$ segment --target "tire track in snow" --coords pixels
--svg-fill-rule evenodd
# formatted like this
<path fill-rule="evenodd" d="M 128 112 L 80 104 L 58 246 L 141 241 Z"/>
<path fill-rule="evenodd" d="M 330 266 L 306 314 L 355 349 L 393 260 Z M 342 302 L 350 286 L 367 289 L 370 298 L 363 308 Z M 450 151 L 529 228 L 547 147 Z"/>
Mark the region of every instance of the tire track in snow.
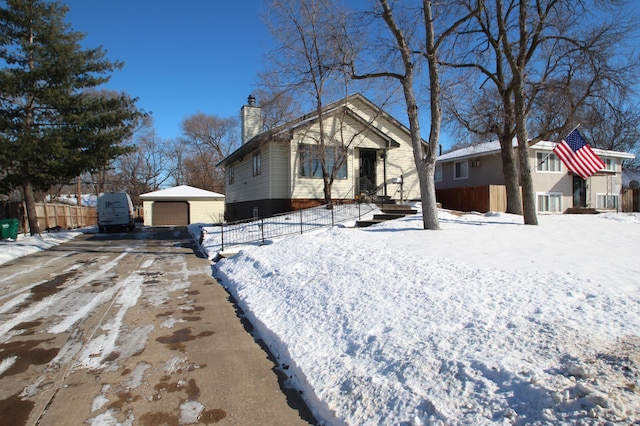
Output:
<path fill-rule="evenodd" d="M 96 271 L 85 276 L 82 276 L 71 285 L 65 287 L 59 293 L 52 295 L 32 304 L 27 308 L 22 310 L 11 318 L 4 320 L 0 328 L 0 343 L 4 343 L 17 333 L 9 333 L 17 325 L 23 322 L 31 321 L 39 317 L 50 308 L 57 305 L 63 298 L 79 289 L 92 281 L 102 279 L 110 271 L 116 267 L 121 259 L 128 255 L 131 249 L 125 251 L 111 261 L 106 263 Z M 58 332 L 67 331 L 65 330 L 59 330 Z M 10 300 L 8 304 L 13 303 Z M 3 311 L 4 306 L 0 310 Z"/>

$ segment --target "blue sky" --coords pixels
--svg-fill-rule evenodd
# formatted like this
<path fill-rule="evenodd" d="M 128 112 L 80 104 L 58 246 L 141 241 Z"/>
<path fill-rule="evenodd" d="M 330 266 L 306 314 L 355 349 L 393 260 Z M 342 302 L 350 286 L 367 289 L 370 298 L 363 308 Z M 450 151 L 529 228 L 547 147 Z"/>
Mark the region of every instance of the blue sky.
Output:
<path fill-rule="evenodd" d="M 103 46 L 109 59 L 124 61 L 124 67 L 114 73 L 106 88 L 126 92 L 133 97 L 139 98 L 138 106 L 153 115 L 156 132 L 161 138 L 175 138 L 181 134 L 180 125 L 183 119 L 198 112 L 224 117 L 238 116 L 242 105 L 253 90 L 257 75 L 261 69 L 264 56 L 272 46 L 272 40 L 261 18 L 265 6 L 262 0 L 227 1 L 223 0 L 186 0 L 179 2 L 175 0 L 60 0 L 70 8 L 66 18 L 73 30 L 86 34 L 83 44 L 87 47 Z"/>
<path fill-rule="evenodd" d="M 87 35 L 83 44 L 87 47 L 103 46 L 109 59 L 124 61 L 124 68 L 114 73 L 106 88 L 125 92 L 139 99 L 138 106 L 153 116 L 155 129 L 161 138 L 175 138 L 181 135 L 180 124 L 185 118 L 198 112 L 224 117 L 239 116 L 240 109 L 254 89 L 257 75 L 263 68 L 264 57 L 275 45 L 262 19 L 267 3 L 263 0 L 129 0 L 59 0 L 70 8 L 67 18 L 73 29 Z M 407 122 L 403 107 L 389 112 L 402 122 Z M 628 7 L 636 15 L 640 9 L 640 2 L 632 1 Z M 427 117 L 422 117 L 422 136 L 427 137 L 428 129 Z M 442 142 L 445 148 L 452 142 L 445 133 Z"/>

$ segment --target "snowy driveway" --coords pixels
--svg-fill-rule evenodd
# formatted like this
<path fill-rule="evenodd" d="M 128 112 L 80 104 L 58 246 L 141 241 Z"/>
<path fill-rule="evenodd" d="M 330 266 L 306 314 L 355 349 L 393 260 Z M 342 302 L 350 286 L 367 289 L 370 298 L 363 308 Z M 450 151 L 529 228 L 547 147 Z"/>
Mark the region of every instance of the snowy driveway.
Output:
<path fill-rule="evenodd" d="M 286 396 L 280 391 L 272 362 L 244 329 L 226 293 L 213 279 L 209 261 L 194 255 L 191 239 L 185 229 L 145 229 L 132 234 L 84 235 L 34 256 L 18 259 L 0 267 L 0 416 L 4 424 L 20 425 L 25 424 L 171 424 L 212 423 L 226 419 L 238 424 L 265 424 L 257 415 L 288 424 L 305 424 L 298 411 L 290 408 Z"/>

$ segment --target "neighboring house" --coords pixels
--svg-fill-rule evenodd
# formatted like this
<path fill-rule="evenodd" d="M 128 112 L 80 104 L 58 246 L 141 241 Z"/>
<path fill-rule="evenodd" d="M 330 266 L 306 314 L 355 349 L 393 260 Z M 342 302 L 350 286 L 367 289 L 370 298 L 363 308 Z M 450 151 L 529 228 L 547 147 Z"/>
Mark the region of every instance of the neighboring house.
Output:
<path fill-rule="evenodd" d="M 144 220 L 144 226 L 182 226 L 194 223 L 219 223 L 223 222 L 225 195 L 184 185 L 139 195 L 143 202 Z"/>
<path fill-rule="evenodd" d="M 226 220 L 231 221 L 250 218 L 271 216 L 275 214 L 323 204 L 324 200 L 322 172 L 320 166 L 319 133 L 319 116 L 313 112 L 269 131 L 262 132 L 261 108 L 255 105 L 255 99 L 251 96 L 241 110 L 242 132 L 242 145 L 217 165 L 225 167 Z M 361 95 L 355 94 L 323 108 L 322 119 L 328 142 L 324 155 L 326 163 L 331 165 L 344 159 L 332 187 L 333 202 L 352 201 L 364 193 L 374 194 L 395 200 L 419 199 L 420 195 L 409 130 L 398 121 Z"/>
<path fill-rule="evenodd" d="M 592 149 L 605 163 L 604 169 L 585 180 L 569 171 L 553 151 L 556 142 L 541 141 L 530 146 L 530 164 L 536 199 L 537 212 L 560 213 L 572 208 L 591 208 L 601 210 L 610 209 L 617 210 L 620 206 L 620 197 L 622 186 L 622 162 L 635 158 L 633 154 L 596 149 Z M 457 187 L 468 189 L 477 188 L 482 195 L 474 204 L 482 207 L 467 210 L 503 210 L 506 206 L 505 202 L 493 203 L 486 202 L 485 197 L 504 198 L 504 181 L 499 141 L 494 141 L 464 148 L 441 155 L 437 159 L 435 176 L 437 196 L 445 208 L 460 209 L 455 204 L 464 202 L 451 195 Z M 514 144 L 517 160 L 517 140 Z M 482 192 L 486 187 L 491 190 Z"/>

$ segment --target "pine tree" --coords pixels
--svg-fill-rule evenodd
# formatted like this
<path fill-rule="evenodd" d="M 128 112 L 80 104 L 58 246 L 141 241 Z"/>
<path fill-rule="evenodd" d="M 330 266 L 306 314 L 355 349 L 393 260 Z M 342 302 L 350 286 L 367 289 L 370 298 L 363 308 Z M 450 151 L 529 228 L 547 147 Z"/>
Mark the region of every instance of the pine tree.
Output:
<path fill-rule="evenodd" d="M 136 100 L 123 93 L 100 91 L 98 87 L 109 80 L 110 73 L 121 68 L 123 63 L 106 59 L 106 52 L 101 48 L 85 49 L 79 44 L 85 35 L 75 31 L 64 21 L 68 8 L 59 3 L 40 0 L 6 0 L 0 10 L 0 188 L 5 190 L 22 189 L 32 236 L 40 232 L 36 217 L 33 190 L 48 190 L 51 185 L 67 181 L 84 172 L 96 171 L 118 156 L 131 150 L 121 145 L 131 135 L 134 127 L 144 114 L 135 105 Z"/>

